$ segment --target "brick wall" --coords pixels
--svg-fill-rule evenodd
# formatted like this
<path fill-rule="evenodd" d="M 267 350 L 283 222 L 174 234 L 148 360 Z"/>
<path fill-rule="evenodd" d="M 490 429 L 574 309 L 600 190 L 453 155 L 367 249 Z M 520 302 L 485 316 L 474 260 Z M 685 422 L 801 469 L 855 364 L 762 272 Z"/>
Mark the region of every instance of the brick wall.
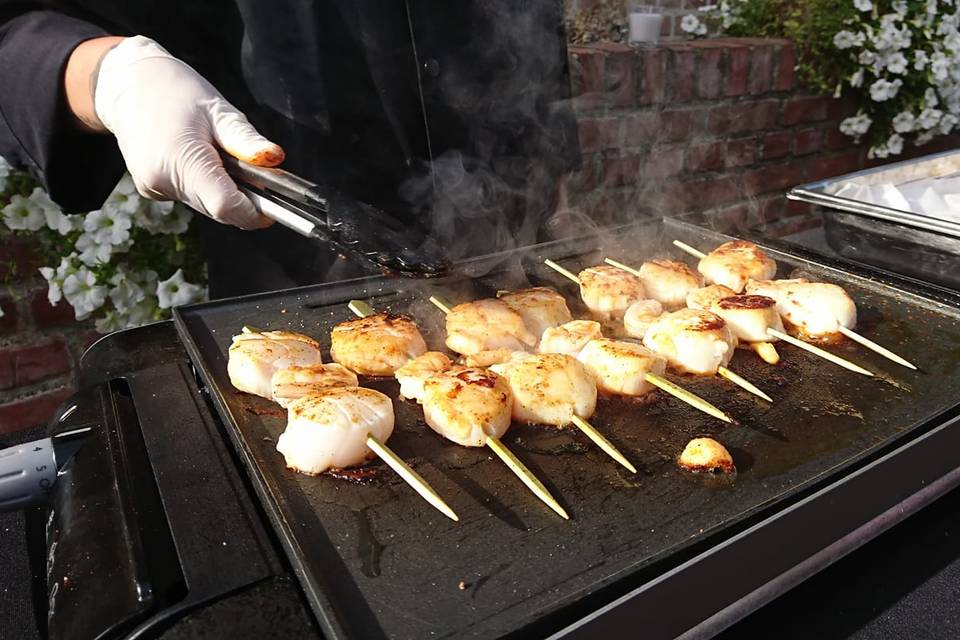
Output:
<path fill-rule="evenodd" d="M 683 39 L 689 37 L 680 29 L 680 22 L 683 16 L 692 13 L 697 14 L 699 7 L 708 4 L 715 4 L 715 0 L 643 0 L 640 4 L 658 7 L 664 17 L 660 37 L 665 41 Z M 604 3 L 614 7 L 625 14 L 627 2 L 623 0 L 566 0 L 565 7 L 568 16 L 573 16 L 579 11 L 583 11 Z"/>
<path fill-rule="evenodd" d="M 715 213 L 735 223 L 756 224 L 803 211 L 782 196 L 790 187 L 867 167 L 866 148 L 855 145 L 837 129 L 840 120 L 853 112 L 845 102 L 799 90 L 794 72 L 796 57 L 790 41 L 765 39 L 719 39 L 668 42 L 653 50 L 639 51 L 620 44 L 601 43 L 570 48 L 574 100 L 584 164 L 567 185 L 568 203 L 604 223 L 621 222 L 637 214 L 678 215 L 688 212 Z M 957 146 L 957 139 L 942 139 L 895 160 Z"/>
<path fill-rule="evenodd" d="M 71 308 L 64 302 L 54 307 L 48 303 L 46 283 L 37 274 L 37 258 L 31 245 L 23 241 L 7 239 L 0 246 L 0 284 L 0 304 L 5 314 L 0 320 L 0 442 L 7 433 L 33 427 L 46 422 L 60 403 L 73 393 L 75 386 L 74 370 L 83 349 L 96 337 L 90 324 L 76 322 Z"/>

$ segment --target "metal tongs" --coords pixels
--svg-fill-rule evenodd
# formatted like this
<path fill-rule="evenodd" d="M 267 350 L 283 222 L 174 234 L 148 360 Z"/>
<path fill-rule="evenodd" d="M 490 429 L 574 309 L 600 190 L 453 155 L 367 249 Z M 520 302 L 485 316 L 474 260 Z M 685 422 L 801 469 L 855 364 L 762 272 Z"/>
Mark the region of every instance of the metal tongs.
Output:
<path fill-rule="evenodd" d="M 409 277 L 428 278 L 446 275 L 451 264 L 435 241 L 422 231 L 373 206 L 331 189 L 327 189 L 282 169 L 260 167 L 246 163 L 224 153 L 221 157 L 225 168 L 262 214 L 304 236 L 327 242 L 340 251 L 375 267 Z"/>

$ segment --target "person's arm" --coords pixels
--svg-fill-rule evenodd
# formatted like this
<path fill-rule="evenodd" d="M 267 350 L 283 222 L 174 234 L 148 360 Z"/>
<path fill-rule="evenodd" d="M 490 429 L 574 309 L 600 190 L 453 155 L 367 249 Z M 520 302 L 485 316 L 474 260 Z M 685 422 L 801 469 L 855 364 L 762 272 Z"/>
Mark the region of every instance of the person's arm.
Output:
<path fill-rule="evenodd" d="M 92 24 L 50 11 L 7 8 L 8 4 L 0 3 L 0 82 L 0 155 L 16 166 L 28 171 L 43 182 L 53 198 L 68 211 L 81 212 L 98 208 L 123 174 L 123 160 L 113 139 L 105 135 L 91 135 L 78 126 L 65 101 L 63 87 L 64 69 L 71 54 L 81 43 L 106 35 L 104 30 Z"/>
<path fill-rule="evenodd" d="M 64 76 L 64 91 L 68 109 L 74 117 L 78 126 L 92 133 L 106 133 L 107 129 L 103 125 L 96 114 L 94 103 L 94 91 L 101 61 L 108 51 L 125 39 L 119 36 L 106 36 L 81 42 L 72 52 L 67 61 Z"/>

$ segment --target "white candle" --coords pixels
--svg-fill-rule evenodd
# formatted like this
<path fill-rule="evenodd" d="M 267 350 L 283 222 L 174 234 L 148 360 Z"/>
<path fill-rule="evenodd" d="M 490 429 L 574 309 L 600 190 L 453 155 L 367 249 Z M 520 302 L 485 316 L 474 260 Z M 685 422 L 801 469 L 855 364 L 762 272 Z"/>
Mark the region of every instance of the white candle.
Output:
<path fill-rule="evenodd" d="M 629 45 L 639 44 L 654 45 L 658 40 L 662 22 L 662 14 L 652 13 L 631 12 L 629 15 Z"/>

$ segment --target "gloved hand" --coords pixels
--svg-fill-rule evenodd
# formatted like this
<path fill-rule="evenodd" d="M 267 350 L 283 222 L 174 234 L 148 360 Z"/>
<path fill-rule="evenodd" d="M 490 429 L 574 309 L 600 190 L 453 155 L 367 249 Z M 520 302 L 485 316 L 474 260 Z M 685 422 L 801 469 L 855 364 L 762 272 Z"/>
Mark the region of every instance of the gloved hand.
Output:
<path fill-rule="evenodd" d="M 283 149 L 260 135 L 243 114 L 230 104 L 211 84 L 185 63 L 173 57 L 161 46 L 149 38 L 139 36 L 125 39 L 103 56 L 97 76 L 94 103 L 96 114 L 104 126 L 115 135 L 129 171 L 141 195 L 158 200 L 179 200 L 218 221 L 246 229 L 267 227 L 272 221 L 258 213 L 249 199 L 242 194 L 225 171 L 218 156 L 217 146 L 241 160 L 263 166 L 276 166 L 284 160 Z"/>

